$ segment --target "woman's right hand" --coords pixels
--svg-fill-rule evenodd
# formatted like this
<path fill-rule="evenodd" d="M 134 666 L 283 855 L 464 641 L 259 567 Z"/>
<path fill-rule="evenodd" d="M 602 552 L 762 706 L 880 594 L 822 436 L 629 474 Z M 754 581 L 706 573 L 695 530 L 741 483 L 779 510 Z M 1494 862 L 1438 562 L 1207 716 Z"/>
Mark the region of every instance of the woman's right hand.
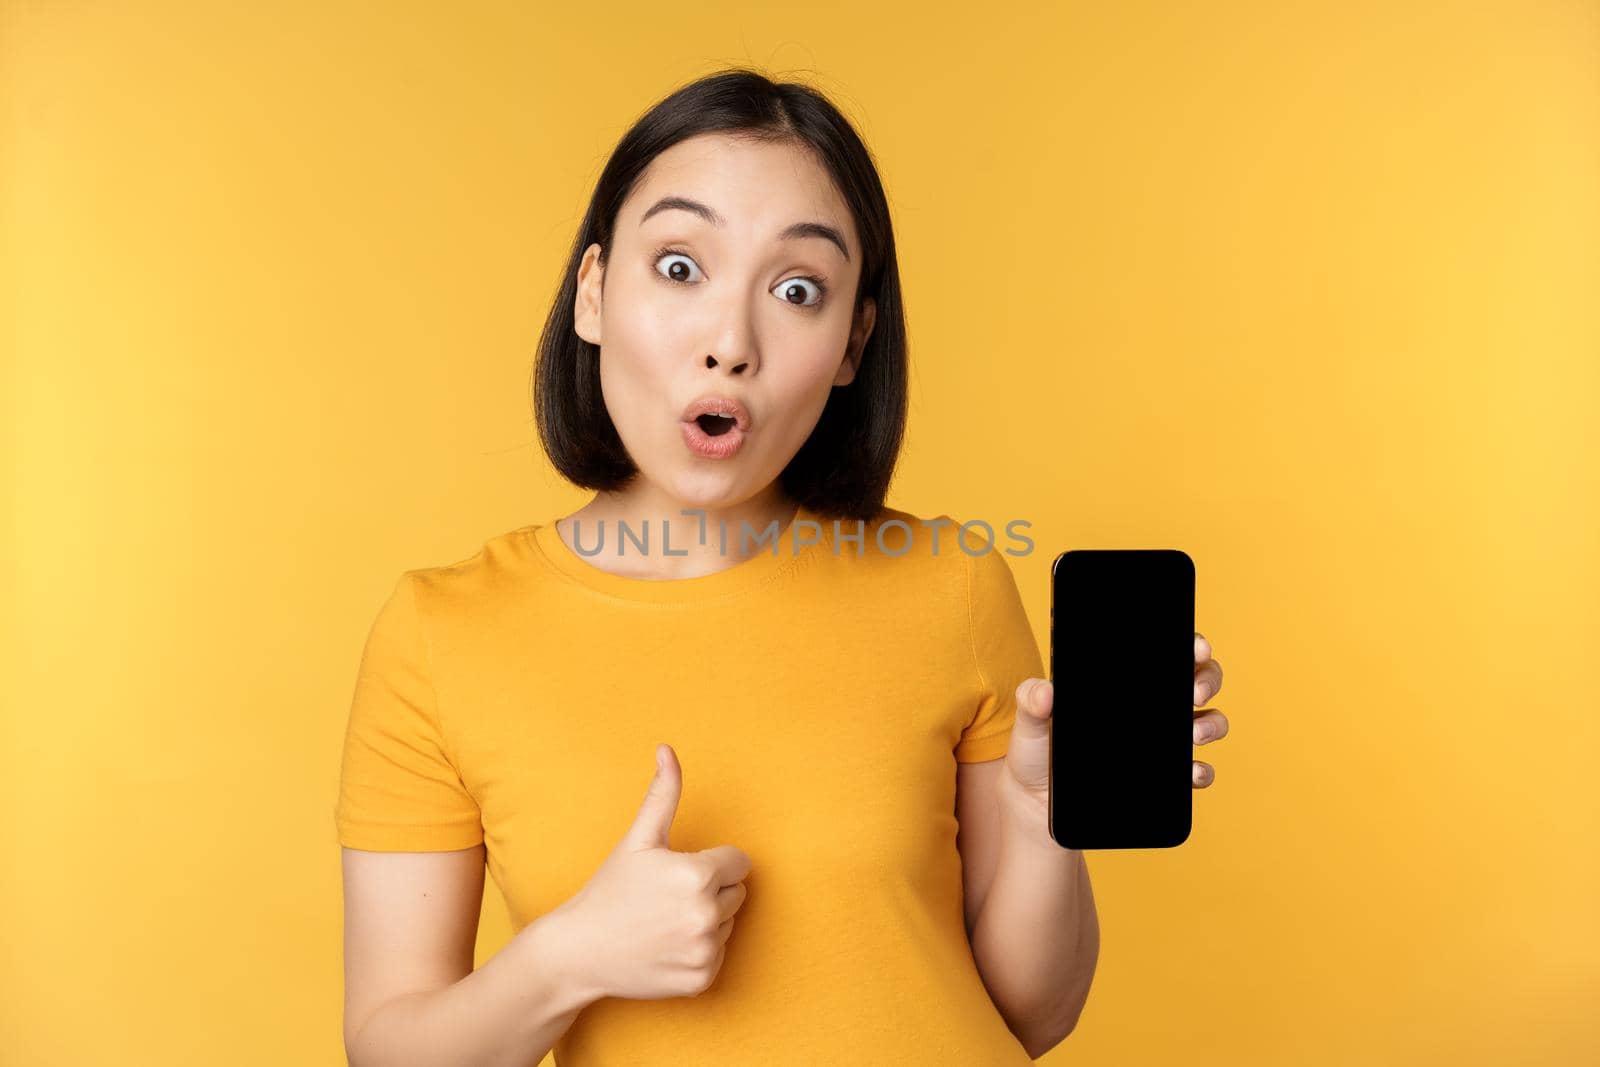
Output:
<path fill-rule="evenodd" d="M 570 961 L 586 984 L 600 996 L 647 999 L 697 995 L 708 988 L 721 968 L 735 915 L 747 895 L 743 881 L 752 867 L 749 855 L 733 845 L 721 845 L 695 852 L 674 852 L 668 838 L 682 790 L 682 772 L 671 746 L 659 745 L 657 770 L 634 822 L 588 882 L 563 905 L 574 941 Z"/>

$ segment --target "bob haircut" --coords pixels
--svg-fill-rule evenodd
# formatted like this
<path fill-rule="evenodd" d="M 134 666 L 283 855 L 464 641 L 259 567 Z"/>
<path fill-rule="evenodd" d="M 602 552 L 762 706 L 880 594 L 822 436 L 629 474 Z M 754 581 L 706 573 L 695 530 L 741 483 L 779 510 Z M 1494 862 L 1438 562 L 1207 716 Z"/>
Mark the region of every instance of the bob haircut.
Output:
<path fill-rule="evenodd" d="M 609 255 L 619 209 L 655 155 L 692 136 L 719 132 L 808 148 L 828 171 L 852 214 L 863 261 L 853 308 L 858 313 L 868 296 L 876 301 L 875 321 L 852 382 L 834 388 L 812 433 L 778 477 L 784 491 L 822 517 L 870 519 L 881 511 L 905 433 L 907 402 L 907 337 L 889 209 L 874 161 L 848 120 L 818 91 L 803 84 L 773 81 L 755 70 L 733 66 L 678 88 L 643 115 L 620 140 L 599 177 L 571 251 L 563 279 L 539 341 L 532 391 L 540 440 L 557 470 L 572 484 L 600 491 L 622 488 L 640 472 L 622 443 L 604 402 L 599 371 L 599 348 L 575 333 L 577 271 L 587 246 L 599 243 L 602 271 Z"/>

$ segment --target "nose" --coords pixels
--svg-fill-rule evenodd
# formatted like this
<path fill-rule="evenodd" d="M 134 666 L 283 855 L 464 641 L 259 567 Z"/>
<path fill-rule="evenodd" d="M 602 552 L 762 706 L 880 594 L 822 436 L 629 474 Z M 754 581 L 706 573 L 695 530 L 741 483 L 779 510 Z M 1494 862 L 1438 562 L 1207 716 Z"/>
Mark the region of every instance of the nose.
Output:
<path fill-rule="evenodd" d="M 751 301 L 749 294 L 735 287 L 715 304 L 708 304 L 705 310 L 712 318 L 704 324 L 709 328 L 699 341 L 708 347 L 703 362 L 706 369 L 749 378 L 757 375 L 761 363 L 758 318 L 761 312 Z"/>
<path fill-rule="evenodd" d="M 751 360 L 730 360 L 726 359 L 720 360 L 714 355 L 708 354 L 705 358 L 705 364 L 708 369 L 715 369 L 721 366 L 726 366 L 729 374 L 740 374 L 745 372 L 750 365 Z"/>

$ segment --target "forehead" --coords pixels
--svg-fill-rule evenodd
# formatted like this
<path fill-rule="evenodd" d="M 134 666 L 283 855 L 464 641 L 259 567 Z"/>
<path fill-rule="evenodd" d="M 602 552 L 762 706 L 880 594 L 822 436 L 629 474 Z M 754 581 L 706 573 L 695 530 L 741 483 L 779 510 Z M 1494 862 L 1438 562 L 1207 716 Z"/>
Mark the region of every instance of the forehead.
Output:
<path fill-rule="evenodd" d="M 683 197 L 704 203 L 726 220 L 726 232 L 743 240 L 766 241 L 793 222 L 813 221 L 831 225 L 845 235 L 853 259 L 859 259 L 852 217 L 830 174 L 809 150 L 792 142 L 759 141 L 728 134 L 706 134 L 687 139 L 659 153 L 643 173 L 619 213 L 619 228 L 639 228 L 643 215 L 663 196 Z M 646 225 L 673 224 L 710 225 L 681 210 L 655 213 Z"/>

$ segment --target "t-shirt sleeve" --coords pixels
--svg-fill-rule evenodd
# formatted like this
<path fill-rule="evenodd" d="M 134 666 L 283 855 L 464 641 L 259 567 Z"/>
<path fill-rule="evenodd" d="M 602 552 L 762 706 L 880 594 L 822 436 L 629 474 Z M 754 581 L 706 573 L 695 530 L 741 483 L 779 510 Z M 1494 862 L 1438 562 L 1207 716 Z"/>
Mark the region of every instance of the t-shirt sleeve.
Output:
<path fill-rule="evenodd" d="M 414 571 L 401 575 L 371 627 L 362 653 L 344 740 L 335 821 L 339 843 L 345 847 L 375 851 L 442 851 L 466 848 L 483 841 L 480 810 L 453 763 L 441 723 L 425 628 L 419 609 Z"/>
<path fill-rule="evenodd" d="M 979 701 L 954 750 L 958 762 L 979 762 L 1003 757 L 1008 750 L 1011 728 L 1016 716 L 1016 688 L 1028 677 L 1046 677 L 1040 652 L 1006 554 L 996 545 L 981 555 L 966 553 L 969 626 L 979 685 Z"/>

